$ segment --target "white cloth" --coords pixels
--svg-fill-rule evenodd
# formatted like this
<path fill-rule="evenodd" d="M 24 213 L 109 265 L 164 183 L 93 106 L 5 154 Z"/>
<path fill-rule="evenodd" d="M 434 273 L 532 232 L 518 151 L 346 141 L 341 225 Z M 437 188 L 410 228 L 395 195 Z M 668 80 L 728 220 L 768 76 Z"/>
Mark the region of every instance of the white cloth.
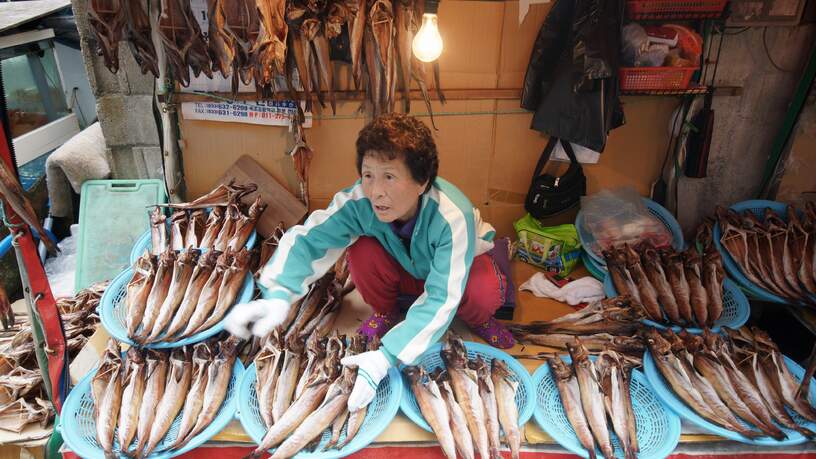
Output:
<path fill-rule="evenodd" d="M 563 287 L 558 287 L 548 279 L 544 274 L 539 272 L 535 274 L 520 286 L 518 290 L 526 290 L 532 292 L 535 296 L 550 298 L 573 305 L 577 305 L 581 303 L 588 303 L 601 300 L 605 298 L 602 283 L 592 277 L 587 276 L 568 283 Z"/>

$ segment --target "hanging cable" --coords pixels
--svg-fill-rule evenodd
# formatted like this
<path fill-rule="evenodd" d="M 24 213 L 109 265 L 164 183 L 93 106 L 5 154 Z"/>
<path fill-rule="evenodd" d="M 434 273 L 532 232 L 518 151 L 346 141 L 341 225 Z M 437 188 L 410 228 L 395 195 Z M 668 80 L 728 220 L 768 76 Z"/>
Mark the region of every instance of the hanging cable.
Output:
<path fill-rule="evenodd" d="M 766 54 L 768 60 L 771 65 L 777 70 L 784 73 L 792 73 L 796 71 L 796 69 L 791 70 L 787 70 L 776 64 L 776 63 L 773 59 L 768 47 L 767 40 L 767 35 L 768 27 L 766 26 L 763 31 L 762 37 L 763 47 Z"/>

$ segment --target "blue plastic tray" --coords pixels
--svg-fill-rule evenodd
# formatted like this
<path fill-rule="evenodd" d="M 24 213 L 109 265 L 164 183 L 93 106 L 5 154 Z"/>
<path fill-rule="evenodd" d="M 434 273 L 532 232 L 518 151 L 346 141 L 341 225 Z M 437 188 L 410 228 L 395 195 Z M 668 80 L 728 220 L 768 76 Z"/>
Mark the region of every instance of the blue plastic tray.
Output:
<path fill-rule="evenodd" d="M 130 254 L 130 264 L 134 265 L 139 258 L 143 255 L 146 250 L 150 250 L 152 247 L 152 240 L 150 227 L 149 229 L 139 237 L 134 244 Z M 257 239 L 257 232 L 253 229 L 244 247 L 248 249 L 248 250 L 253 248 Z M 167 222 L 168 236 L 170 229 L 170 224 Z M 209 209 L 206 210 L 209 214 Z"/>
<path fill-rule="evenodd" d="M 662 223 L 663 223 L 673 236 L 672 246 L 678 250 L 684 250 L 685 244 L 682 229 L 674 217 L 669 211 L 659 204 L 647 198 L 642 198 L 649 212 Z M 594 253 L 591 249 L 594 239 L 591 234 L 584 228 L 582 211 L 579 211 L 576 217 L 575 224 L 581 244 L 584 249 L 585 253 L 599 265 L 605 268 L 606 262 L 602 256 Z"/>
<path fill-rule="evenodd" d="M 719 333 L 720 327 L 725 326 L 736 329 L 740 327 L 746 323 L 750 315 L 750 304 L 744 294 L 734 282 L 726 278 L 723 285 L 723 312 L 719 320 L 717 320 L 711 330 Z M 618 295 L 611 278 L 611 276 L 607 275 L 604 280 L 604 292 L 609 299 Z M 643 323 L 659 329 L 667 329 L 666 325 L 644 318 Z M 689 333 L 700 334 L 704 331 L 699 328 L 685 328 Z M 675 331 L 678 332 L 684 328 L 682 327 L 675 325 L 670 327 Z"/>
<path fill-rule="evenodd" d="M 638 459 L 664 458 L 672 452 L 680 440 L 680 419 L 658 400 L 642 372 L 633 369 L 630 390 L 637 426 L 638 445 L 640 450 Z M 589 457 L 589 452 L 581 445 L 566 415 L 557 386 L 549 365 L 545 363 L 539 367 L 533 375 L 536 391 L 536 400 L 535 419 L 539 426 L 563 447 L 582 457 Z M 623 451 L 610 423 L 609 430 L 616 457 L 623 458 Z M 572 361 L 569 356 L 565 355 L 560 358 L 568 363 Z M 596 449 L 596 457 L 603 457 L 600 451 Z M 594 361 L 596 356 L 589 357 Z"/>
<path fill-rule="evenodd" d="M 790 305 L 790 301 L 770 292 L 755 284 L 746 277 L 739 266 L 721 244 L 720 241 L 722 234 L 721 229 L 716 221 L 713 230 L 713 241 L 722 258 L 725 269 L 730 277 L 734 279 L 751 297 L 764 301 Z M 764 212 L 766 208 L 771 208 L 782 220 L 787 221 L 786 209 L 787 205 L 781 202 L 766 200 L 747 200 L 735 204 L 729 207 L 741 215 L 745 210 L 749 210 L 753 213 L 761 220 L 764 218 Z"/>
<path fill-rule="evenodd" d="M 598 265 L 588 254 L 586 250 L 582 246 L 581 253 L 581 260 L 586 268 L 592 276 L 601 281 L 603 281 L 606 276 L 607 271 L 605 266 Z"/>
<path fill-rule="evenodd" d="M 366 416 L 362 426 L 353 440 L 341 449 L 331 449 L 315 453 L 309 452 L 301 452 L 293 457 L 297 458 L 328 459 L 345 457 L 357 451 L 366 447 L 380 435 L 391 422 L 397 413 L 403 391 L 402 380 L 396 369 L 392 367 L 386 377 L 379 384 L 375 398 L 368 407 Z M 256 369 L 254 363 L 248 366 L 240 385 L 238 395 L 238 415 L 245 432 L 259 445 L 267 431 L 259 411 L 256 389 Z M 317 451 L 321 449 L 331 438 L 331 428 L 328 428 L 323 434 Z M 346 438 L 346 426 L 340 436 L 340 443 Z"/>
<path fill-rule="evenodd" d="M 681 433 L 681 420 L 660 401 L 650 387 L 645 376 L 639 370 L 633 370 L 630 387 L 630 392 L 637 425 L 637 436 L 639 448 L 638 459 L 661 459 L 668 456 L 675 448 L 679 441 Z M 564 411 L 557 386 L 547 363 L 537 369 L 533 376 L 536 392 L 536 405 L 534 415 L 537 424 L 562 446 L 572 452 L 584 458 L 589 456 L 588 451 L 582 447 Z M 610 434 L 616 457 L 623 458 L 623 452 L 618 439 L 610 425 Z M 571 362 L 570 356 L 560 356 L 565 362 Z M 602 457 L 600 451 L 596 449 L 597 457 Z M 594 356 L 590 359 L 595 360 Z"/>
<path fill-rule="evenodd" d="M 519 383 L 515 399 L 518 412 L 519 426 L 524 425 L 532 415 L 534 407 L 534 402 L 533 398 L 534 388 L 532 380 L 527 370 L 515 359 L 503 351 L 484 344 L 472 342 L 465 342 L 469 360 L 481 356 L 489 361 L 495 358 L 503 360 L 508 366 L 511 371 L 511 378 Z M 432 432 L 431 428 L 424 419 L 409 383 L 404 383 L 404 393 L 402 397 L 401 408 L 404 414 L 420 427 L 427 431 Z M 428 372 L 444 366 L 440 356 L 442 344 L 438 343 L 430 348 L 418 358 L 416 365 L 424 367 Z"/>
<path fill-rule="evenodd" d="M 95 368 L 81 380 L 72 390 L 66 400 L 60 418 L 60 429 L 65 442 L 74 453 L 85 459 L 105 459 L 104 453 L 96 439 L 96 427 L 94 413 L 94 405 L 91 393 L 91 383 L 96 372 Z M 200 433 L 194 437 L 182 449 L 169 451 L 167 449 L 176 438 L 181 421 L 182 413 L 177 416 L 165 437 L 149 457 L 160 459 L 165 459 L 180 455 L 200 446 L 217 434 L 227 426 L 235 416 L 237 408 L 237 388 L 244 372 L 244 368 L 240 360 L 236 359 L 227 395 L 218 413 L 212 423 Z M 114 441 L 114 447 L 119 448 L 118 441 Z M 120 454 L 121 459 L 128 457 Z"/>
<path fill-rule="evenodd" d="M 676 413 L 681 417 L 701 428 L 713 434 L 742 443 L 769 446 L 783 446 L 800 444 L 806 442 L 807 438 L 795 431 L 778 425 L 788 437 L 785 441 L 778 441 L 768 437 L 753 440 L 721 427 L 710 422 L 701 417 L 676 396 L 660 373 L 650 352 L 648 350 L 644 356 L 643 366 L 646 377 L 652 388 L 659 398 Z M 785 362 L 794 377 L 799 381 L 803 376 L 805 370 L 785 356 Z M 799 424 L 812 430 L 816 429 L 816 423 L 811 423 L 792 411 L 788 409 L 789 414 Z M 810 385 L 810 399 L 816 399 L 816 386 Z"/>
<path fill-rule="evenodd" d="M 114 279 L 105 291 L 100 301 L 99 312 L 101 323 L 111 336 L 122 342 L 132 345 L 137 345 L 129 337 L 127 331 L 127 310 L 125 302 L 127 284 L 129 283 L 133 275 L 133 268 L 128 268 Z M 160 349 L 165 348 L 173 348 L 196 343 L 209 338 L 224 330 L 223 319 L 208 329 L 178 341 L 147 344 L 141 347 Z M 254 289 L 254 281 L 251 273 L 247 273 L 243 285 L 238 293 L 235 304 L 247 303 L 252 300 Z"/>

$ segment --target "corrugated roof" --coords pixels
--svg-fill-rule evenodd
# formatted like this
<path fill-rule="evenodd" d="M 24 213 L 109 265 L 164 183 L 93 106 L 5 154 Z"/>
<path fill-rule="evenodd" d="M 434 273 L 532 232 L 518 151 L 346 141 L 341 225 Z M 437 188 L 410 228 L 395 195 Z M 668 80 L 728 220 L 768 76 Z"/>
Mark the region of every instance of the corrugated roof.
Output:
<path fill-rule="evenodd" d="M 27 1 L 0 2 L 0 33 L 17 27 L 28 22 L 38 19 L 71 6 L 71 0 L 33 0 Z"/>

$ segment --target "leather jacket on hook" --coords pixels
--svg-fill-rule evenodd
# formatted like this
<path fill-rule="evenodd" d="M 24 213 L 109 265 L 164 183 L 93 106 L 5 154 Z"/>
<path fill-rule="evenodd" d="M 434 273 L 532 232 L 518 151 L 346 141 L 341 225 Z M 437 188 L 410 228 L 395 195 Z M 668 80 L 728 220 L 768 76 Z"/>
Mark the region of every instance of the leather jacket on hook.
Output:
<path fill-rule="evenodd" d="M 618 74 L 621 24 L 623 16 L 624 0 L 558 0 L 553 6 L 540 30 L 535 42 L 523 84 L 521 107 L 535 112 L 531 128 L 597 151 L 604 149 L 608 132 L 624 123 L 623 110 L 619 99 Z"/>

